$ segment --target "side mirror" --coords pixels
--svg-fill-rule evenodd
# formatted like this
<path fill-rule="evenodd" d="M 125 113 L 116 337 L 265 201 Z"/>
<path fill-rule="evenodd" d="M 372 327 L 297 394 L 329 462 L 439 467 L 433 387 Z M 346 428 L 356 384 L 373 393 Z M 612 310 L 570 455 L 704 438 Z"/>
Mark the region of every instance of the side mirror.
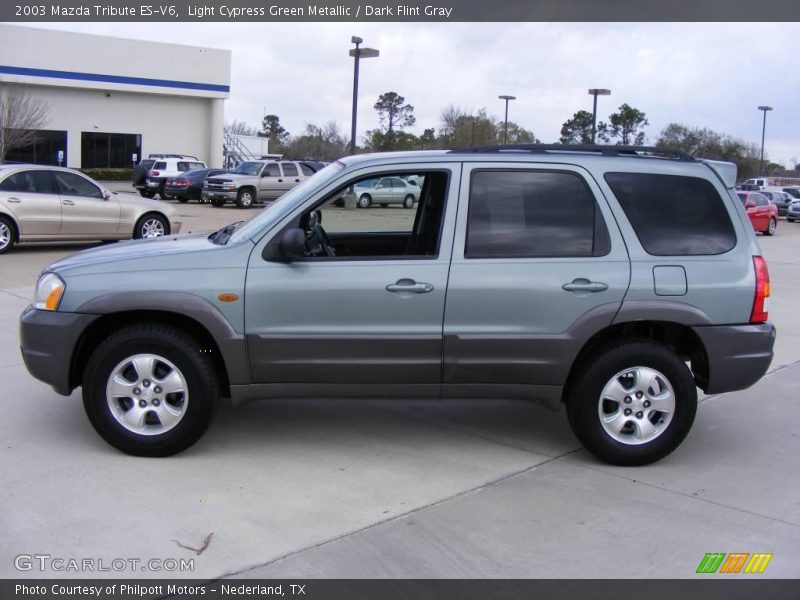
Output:
<path fill-rule="evenodd" d="M 111 193 L 109 190 L 105 190 L 104 188 L 102 195 L 104 200 L 108 201 L 111 197 Z"/>
<path fill-rule="evenodd" d="M 299 228 L 290 228 L 283 232 L 279 245 L 279 252 L 280 256 L 289 261 L 303 258 L 305 254 L 305 232 Z"/>
<path fill-rule="evenodd" d="M 755 202 L 751 200 L 747 200 L 745 204 L 745 208 L 753 208 L 756 206 Z"/>

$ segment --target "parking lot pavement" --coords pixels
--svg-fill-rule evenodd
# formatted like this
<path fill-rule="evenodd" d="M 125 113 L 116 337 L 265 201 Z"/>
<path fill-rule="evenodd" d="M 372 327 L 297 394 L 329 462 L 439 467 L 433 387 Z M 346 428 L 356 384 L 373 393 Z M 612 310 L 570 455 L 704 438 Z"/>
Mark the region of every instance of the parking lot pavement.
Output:
<path fill-rule="evenodd" d="M 800 290 L 800 224 L 781 223 L 776 238 L 760 238 L 773 280 L 771 316 L 779 331 L 772 373 L 750 390 L 703 399 L 694 429 L 679 450 L 653 466 L 626 469 L 604 466 L 582 450 L 569 431 L 564 415 L 530 404 L 509 402 L 275 401 L 222 410 L 208 434 L 185 454 L 161 460 L 128 457 L 110 448 L 94 433 L 83 413 L 79 390 L 64 399 L 28 375 L 19 356 L 17 318 L 29 301 L 35 276 L 47 263 L 84 245 L 31 246 L 0 256 L 0 376 L 3 380 L 0 463 L 4 484 L 0 490 L 0 577 L 80 576 L 87 573 L 17 572 L 12 559 L 19 554 L 46 553 L 54 557 L 104 559 L 194 558 L 194 577 L 691 577 L 705 552 L 772 552 L 775 556 L 762 577 L 800 577 L 800 488 L 795 461 L 800 452 L 796 422 L 800 366 L 800 332 L 792 317 Z M 178 204 L 201 224 L 225 212 L 229 222 L 250 211 Z M 153 577 L 166 574 L 128 570 L 87 575 Z M 178 545 L 198 547 L 213 532 L 208 548 L 200 556 Z"/>

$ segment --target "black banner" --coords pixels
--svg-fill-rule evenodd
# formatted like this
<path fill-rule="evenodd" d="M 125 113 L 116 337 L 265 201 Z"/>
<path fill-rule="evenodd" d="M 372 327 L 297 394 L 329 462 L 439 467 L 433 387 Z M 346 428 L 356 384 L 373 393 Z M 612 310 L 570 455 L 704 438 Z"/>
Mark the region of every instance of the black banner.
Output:
<path fill-rule="evenodd" d="M 393 22 L 544 22 L 549 21 L 572 22 L 706 22 L 783 22 L 800 20 L 800 2 L 793 0 L 632 0 L 429 0 L 372 1 L 350 0 L 99 0 L 12 0 L 0 3 L 0 20 L 10 22 L 111 21 L 150 22 L 210 21 L 223 22 L 343 22 L 364 21 Z"/>
<path fill-rule="evenodd" d="M 153 600 L 163 598 L 180 600 L 244 598 L 266 600 L 274 598 L 286 598 L 308 600 L 513 600 L 526 598 L 568 600 L 594 599 L 639 600 L 644 597 L 648 600 L 751 600 L 781 600 L 797 597 L 798 582 L 794 580 L 766 580 L 736 577 L 711 576 L 707 579 L 679 580 L 368 580 L 221 580 L 213 581 L 161 580 L 0 580 L 0 597 L 4 600 L 18 599 L 67 600 Z"/>

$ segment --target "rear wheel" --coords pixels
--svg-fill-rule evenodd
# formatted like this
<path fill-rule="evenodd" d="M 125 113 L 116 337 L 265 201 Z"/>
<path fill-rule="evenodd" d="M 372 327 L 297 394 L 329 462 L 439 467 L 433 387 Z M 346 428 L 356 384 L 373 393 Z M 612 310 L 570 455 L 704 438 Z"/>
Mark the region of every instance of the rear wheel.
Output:
<path fill-rule="evenodd" d="M 166 218 L 159 214 L 153 213 L 149 213 L 140 218 L 135 227 L 133 235 L 133 239 L 152 238 L 161 237 L 170 233 L 169 224 Z"/>
<path fill-rule="evenodd" d="M 141 189 L 140 188 L 139 192 L 142 197 L 153 199 L 155 195 L 155 192 L 147 190 Z"/>
<path fill-rule="evenodd" d="M 187 197 L 179 197 L 177 198 L 180 203 L 187 203 L 189 200 L 189 198 Z"/>
<path fill-rule="evenodd" d="M 568 393 L 567 412 L 570 424 L 575 434 L 588 450 L 608 463 L 631 466 L 652 463 L 669 454 L 682 442 L 692 425 L 697 407 L 697 392 L 692 374 L 683 361 L 669 347 L 650 341 L 621 342 L 604 348 L 585 361 Z"/>
<path fill-rule="evenodd" d="M 16 242 L 16 229 L 10 220 L 5 217 L 0 216 L 0 254 L 4 253 L 11 249 Z"/>
<path fill-rule="evenodd" d="M 251 189 L 243 189 L 239 191 L 237 197 L 237 201 L 236 201 L 238 208 L 242 209 L 251 208 L 254 202 L 254 195 Z"/>
<path fill-rule="evenodd" d="M 788 218 L 787 216 L 787 222 L 791 223 L 795 222 L 795 219 L 793 218 Z"/>
<path fill-rule="evenodd" d="M 116 448 L 131 455 L 155 457 L 176 454 L 194 444 L 204 433 L 213 419 L 218 403 L 218 383 L 215 368 L 208 356 L 199 351 L 200 344 L 181 330 L 156 324 L 143 324 L 125 328 L 112 335 L 99 345 L 87 363 L 82 383 L 84 407 L 90 422 L 103 439 Z"/>
<path fill-rule="evenodd" d="M 211 205 L 218 208 L 224 206 L 226 200 L 217 198 L 212 198 L 210 201 Z"/>
<path fill-rule="evenodd" d="M 764 235 L 768 236 L 772 236 L 775 234 L 777 227 L 777 223 L 776 219 L 772 218 L 771 218 L 769 222 L 768 226 L 764 233 Z"/>

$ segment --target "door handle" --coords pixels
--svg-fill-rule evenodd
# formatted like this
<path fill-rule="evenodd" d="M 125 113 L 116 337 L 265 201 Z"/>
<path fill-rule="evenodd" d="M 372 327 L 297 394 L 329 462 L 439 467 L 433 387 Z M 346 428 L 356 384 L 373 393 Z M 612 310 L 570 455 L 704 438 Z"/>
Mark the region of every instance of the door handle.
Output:
<path fill-rule="evenodd" d="M 277 182 L 283 182 L 283 179 L 279 178 L 278 180 L 277 178 Z"/>
<path fill-rule="evenodd" d="M 21 199 L 15 197 L 11 197 L 6 200 L 10 203 L 14 203 L 16 204 L 21 203 Z"/>
<path fill-rule="evenodd" d="M 408 279 L 404 278 L 397 281 L 396 283 L 387 285 L 386 290 L 393 293 L 400 293 L 405 292 L 417 294 L 428 293 L 433 291 L 434 287 L 432 284 L 421 282 L 417 282 L 412 279 Z"/>
<path fill-rule="evenodd" d="M 75 204 L 75 202 L 71 200 L 65 199 L 63 201 L 62 199 L 62 204 L 65 205 L 70 206 L 74 206 Z"/>
<path fill-rule="evenodd" d="M 562 285 L 562 289 L 569 292 L 585 292 L 592 293 L 604 291 L 608 289 L 608 285 L 601 282 L 593 282 L 585 278 L 575 278 L 572 282 Z"/>
<path fill-rule="evenodd" d="M 299 183 L 300 181 L 300 179 L 294 179 L 296 180 L 294 181 Z"/>

